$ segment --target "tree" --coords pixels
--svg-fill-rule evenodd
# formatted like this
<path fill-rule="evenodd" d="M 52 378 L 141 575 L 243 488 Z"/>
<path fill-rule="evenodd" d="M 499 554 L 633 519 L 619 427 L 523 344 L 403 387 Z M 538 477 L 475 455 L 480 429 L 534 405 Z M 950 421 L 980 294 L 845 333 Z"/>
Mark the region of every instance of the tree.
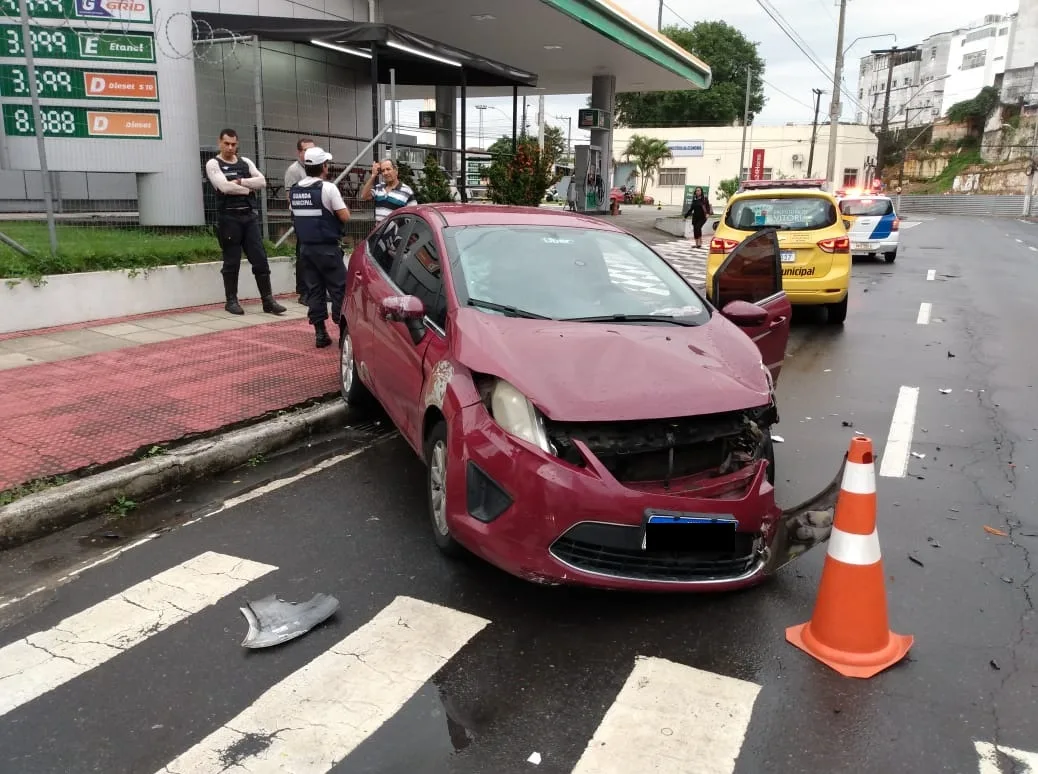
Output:
<path fill-rule="evenodd" d="M 545 124 L 545 159 L 552 164 L 557 163 L 566 156 L 567 150 L 565 136 L 560 128 Z M 508 136 L 502 136 L 488 147 L 488 151 L 493 158 L 502 157 L 508 157 L 512 155 L 512 137 Z M 532 141 L 534 145 L 538 145 L 536 136 L 526 136 L 525 141 Z M 516 138 L 521 141 L 524 138 Z"/>
<path fill-rule="evenodd" d="M 493 203 L 526 206 L 536 206 L 540 204 L 548 188 L 559 180 L 559 176 L 555 175 L 547 146 L 542 157 L 537 139 L 527 136 L 519 139 L 516 153 L 512 155 L 510 138 L 503 138 L 495 142 L 490 149 L 494 156 L 488 171 L 488 195 Z"/>
<path fill-rule="evenodd" d="M 711 88 L 704 90 L 623 93 L 616 96 L 616 126 L 636 128 L 662 126 L 731 125 L 737 120 L 741 122 L 744 115 L 747 67 L 753 75 L 750 97 L 750 123 L 763 108 L 765 101 L 763 85 L 764 63 L 758 52 L 758 43 L 751 42 L 738 30 L 722 21 L 697 22 L 691 29 L 678 26 L 667 26 L 661 32 L 684 49 L 693 53 L 710 65 L 713 76 Z"/>
<path fill-rule="evenodd" d="M 952 123 L 965 123 L 971 133 L 978 133 L 982 131 L 987 118 L 1000 103 L 1000 92 L 992 86 L 984 86 L 973 99 L 961 101 L 952 105 L 947 114 L 948 120 Z"/>
<path fill-rule="evenodd" d="M 641 181 L 640 194 L 644 197 L 649 180 L 653 177 L 663 161 L 672 158 L 672 154 L 665 140 L 635 134 L 631 137 L 622 155 L 629 161 L 633 160 L 638 170 Z"/>
<path fill-rule="evenodd" d="M 717 189 L 717 195 L 720 200 L 726 201 L 732 197 L 739 189 L 740 182 L 738 177 L 733 177 L 719 181 Z"/>
<path fill-rule="evenodd" d="M 449 179 L 446 173 L 441 167 L 435 154 L 430 152 L 426 157 L 422 177 L 415 189 L 416 198 L 421 203 L 448 202 L 453 201 Z"/>

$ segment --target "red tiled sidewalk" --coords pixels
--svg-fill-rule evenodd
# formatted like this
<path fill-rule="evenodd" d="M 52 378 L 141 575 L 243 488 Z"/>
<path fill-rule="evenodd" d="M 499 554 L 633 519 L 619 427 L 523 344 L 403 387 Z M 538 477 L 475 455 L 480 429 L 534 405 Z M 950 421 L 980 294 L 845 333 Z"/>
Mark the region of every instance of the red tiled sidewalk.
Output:
<path fill-rule="evenodd" d="M 142 448 L 216 430 L 338 391 L 338 351 L 334 345 L 321 351 L 314 348 L 312 327 L 302 318 L 230 330 L 1 371 L 2 397 L 0 404 L 0 491 L 40 477 L 77 472 L 89 466 L 113 464 L 132 455 Z"/>

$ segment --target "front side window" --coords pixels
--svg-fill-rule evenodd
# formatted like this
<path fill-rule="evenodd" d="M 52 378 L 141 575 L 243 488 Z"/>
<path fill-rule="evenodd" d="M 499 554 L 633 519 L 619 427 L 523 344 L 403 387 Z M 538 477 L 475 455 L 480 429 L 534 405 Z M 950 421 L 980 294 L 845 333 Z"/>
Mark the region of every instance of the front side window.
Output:
<path fill-rule="evenodd" d="M 390 272 L 402 238 L 412 218 L 411 216 L 401 216 L 388 219 L 368 238 L 368 246 L 369 252 L 375 261 L 387 274 Z"/>
<path fill-rule="evenodd" d="M 446 306 L 439 252 L 433 232 L 424 220 L 416 219 L 415 224 L 397 263 L 393 270 L 393 281 L 405 294 L 415 296 L 422 300 L 428 317 L 442 329 L 446 323 Z"/>
<path fill-rule="evenodd" d="M 448 228 L 444 233 L 450 255 L 451 278 L 460 303 L 489 314 L 561 320 L 597 321 L 599 317 L 618 322 L 699 325 L 710 319 L 707 305 L 700 295 L 661 257 L 631 235 L 565 226 L 523 226 L 491 225 Z"/>
<path fill-rule="evenodd" d="M 725 222 L 729 227 L 741 230 L 755 231 L 767 227 L 774 227 L 784 230 L 815 230 L 829 227 L 835 224 L 837 220 L 836 209 L 828 199 L 817 196 L 791 196 L 789 197 L 764 197 L 746 198 L 733 202 L 725 216 Z"/>

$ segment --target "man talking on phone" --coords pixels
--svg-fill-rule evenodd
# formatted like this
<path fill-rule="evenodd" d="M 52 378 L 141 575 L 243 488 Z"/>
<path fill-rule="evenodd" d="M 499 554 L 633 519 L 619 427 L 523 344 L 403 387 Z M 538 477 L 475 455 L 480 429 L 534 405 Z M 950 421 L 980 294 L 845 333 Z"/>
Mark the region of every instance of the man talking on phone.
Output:
<path fill-rule="evenodd" d="M 417 202 L 414 192 L 408 185 L 400 181 L 397 167 L 391 159 L 384 159 L 373 164 L 371 175 L 364 185 L 360 193 L 360 200 L 374 200 L 375 206 L 375 223 L 379 223 L 398 209 Z"/>

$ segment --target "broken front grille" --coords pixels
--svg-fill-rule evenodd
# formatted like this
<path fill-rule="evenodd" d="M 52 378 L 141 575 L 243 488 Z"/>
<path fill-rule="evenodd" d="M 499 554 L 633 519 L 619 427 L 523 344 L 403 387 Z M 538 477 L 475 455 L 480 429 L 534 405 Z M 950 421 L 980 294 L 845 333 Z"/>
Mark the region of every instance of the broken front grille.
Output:
<path fill-rule="evenodd" d="M 557 539 L 549 551 L 559 560 L 579 570 L 617 578 L 671 582 L 714 581 L 738 578 L 752 572 L 758 561 L 754 537 L 746 533 L 737 533 L 735 552 L 707 552 L 645 551 L 640 548 L 641 529 L 629 526 L 583 523 L 575 526 Z"/>
<path fill-rule="evenodd" d="M 586 445 L 618 481 L 632 483 L 661 482 L 665 484 L 704 474 L 727 475 L 759 460 L 764 452 L 765 432 L 778 418 L 773 406 L 752 410 L 670 419 L 601 423 L 572 423 L 548 421 L 546 427 L 549 439 L 560 457 L 577 466 L 584 463 L 574 441 L 578 440 Z"/>

